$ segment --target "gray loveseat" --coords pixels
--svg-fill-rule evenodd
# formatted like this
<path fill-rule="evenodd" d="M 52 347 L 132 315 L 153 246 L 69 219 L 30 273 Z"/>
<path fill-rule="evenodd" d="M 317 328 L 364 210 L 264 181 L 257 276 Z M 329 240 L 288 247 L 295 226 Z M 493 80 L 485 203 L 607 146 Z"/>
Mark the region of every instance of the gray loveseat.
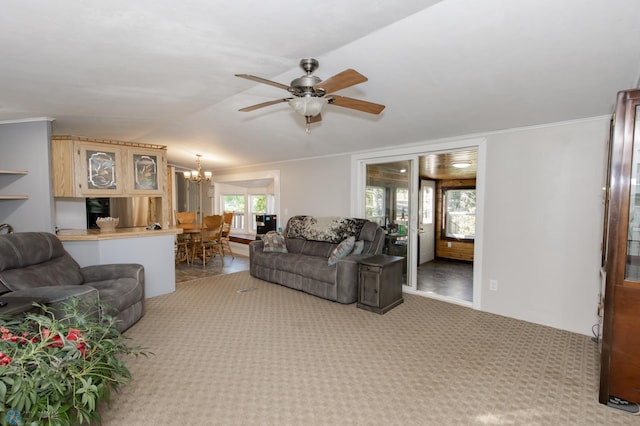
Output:
<path fill-rule="evenodd" d="M 332 217 L 294 216 L 288 222 L 283 234 L 287 252 L 264 252 L 265 241 L 254 241 L 250 243 L 250 274 L 257 278 L 299 290 L 330 300 L 346 304 L 357 302 L 358 290 L 359 260 L 381 253 L 384 245 L 384 232 L 376 223 L 363 219 Z M 329 258 L 339 244 L 351 236 L 362 245 L 362 254 L 349 254 L 339 260 L 333 265 L 329 265 Z"/>
<path fill-rule="evenodd" d="M 115 264 L 80 267 L 74 259 L 67 253 L 59 239 L 53 234 L 41 232 L 26 232 L 0 235 L 0 300 L 10 303 L 13 297 L 27 297 L 39 299 L 54 310 L 58 309 L 72 297 L 77 297 L 88 302 L 93 302 L 97 309 L 98 301 L 107 314 L 117 319 L 116 328 L 120 331 L 126 330 L 138 321 L 144 313 L 144 267 L 138 264 Z"/>

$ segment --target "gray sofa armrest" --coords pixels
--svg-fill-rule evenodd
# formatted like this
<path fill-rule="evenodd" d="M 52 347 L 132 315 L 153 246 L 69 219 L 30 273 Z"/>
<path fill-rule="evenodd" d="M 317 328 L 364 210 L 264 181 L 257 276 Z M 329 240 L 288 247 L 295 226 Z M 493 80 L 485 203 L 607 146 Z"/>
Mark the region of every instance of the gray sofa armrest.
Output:
<path fill-rule="evenodd" d="M 101 281 L 114 280 L 120 278 L 132 278 L 143 284 L 144 284 L 144 269 L 143 265 L 137 264 L 106 264 L 102 265 L 94 265 L 81 268 L 80 271 L 84 279 L 84 283 L 89 283 Z"/>
<path fill-rule="evenodd" d="M 259 253 L 263 252 L 264 244 L 265 243 L 261 240 L 256 240 L 249 243 L 249 248 L 250 254 L 255 253 Z"/>
<path fill-rule="evenodd" d="M 264 243 L 262 240 L 252 241 L 249 245 L 250 275 L 256 277 L 257 275 L 255 260 L 256 256 L 260 256 L 263 253 Z"/>

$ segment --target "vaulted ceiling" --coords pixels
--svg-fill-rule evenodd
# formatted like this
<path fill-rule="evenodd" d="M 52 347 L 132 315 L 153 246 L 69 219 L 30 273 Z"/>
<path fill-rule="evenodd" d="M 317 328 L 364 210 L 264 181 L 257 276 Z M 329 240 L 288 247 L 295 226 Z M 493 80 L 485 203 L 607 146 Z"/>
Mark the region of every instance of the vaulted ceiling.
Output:
<path fill-rule="evenodd" d="M 203 155 L 203 168 L 214 170 L 252 164 L 366 150 L 441 138 L 611 114 L 617 91 L 637 86 L 640 75 L 640 3 L 636 0 L 418 0 L 325 0 L 319 3 L 288 0 L 255 1 L 187 0 L 86 1 L 8 0 L 0 15 L 0 121 L 52 117 L 54 133 L 168 145 L 169 162 L 192 168 L 196 153 Z M 234 77 L 238 73 L 252 74 L 285 84 L 303 74 L 297 62 L 311 56 L 321 63 L 315 74 L 324 79 L 351 67 L 368 77 L 369 81 L 343 90 L 338 94 L 387 105 L 379 116 L 332 106 L 325 108 L 322 122 L 313 125 L 310 135 L 304 132 L 304 119 L 283 103 L 250 112 L 237 112 L 242 107 L 288 96 L 282 89 Z"/>

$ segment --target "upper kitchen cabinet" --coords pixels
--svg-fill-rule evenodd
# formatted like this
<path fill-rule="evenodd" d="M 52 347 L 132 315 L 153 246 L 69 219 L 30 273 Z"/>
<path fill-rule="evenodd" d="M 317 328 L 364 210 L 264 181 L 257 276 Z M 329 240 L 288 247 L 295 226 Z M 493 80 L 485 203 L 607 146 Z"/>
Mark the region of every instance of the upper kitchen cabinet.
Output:
<path fill-rule="evenodd" d="M 99 144 L 79 143 L 79 153 L 78 164 L 76 168 L 76 182 L 82 196 L 98 196 L 107 197 L 123 195 L 124 191 L 125 178 L 123 169 L 124 155 L 123 151 L 121 147 L 107 144 Z"/>
<path fill-rule="evenodd" d="M 142 145 L 126 142 L 96 140 L 92 139 L 62 136 L 55 136 L 52 140 L 52 156 L 54 179 L 54 197 L 117 197 L 147 195 L 163 196 L 165 190 L 166 148 L 161 146 Z"/>
<path fill-rule="evenodd" d="M 164 191 L 166 175 L 166 156 L 163 150 L 127 147 L 127 164 L 126 165 L 128 180 L 128 193 L 131 195 L 162 195 Z"/>

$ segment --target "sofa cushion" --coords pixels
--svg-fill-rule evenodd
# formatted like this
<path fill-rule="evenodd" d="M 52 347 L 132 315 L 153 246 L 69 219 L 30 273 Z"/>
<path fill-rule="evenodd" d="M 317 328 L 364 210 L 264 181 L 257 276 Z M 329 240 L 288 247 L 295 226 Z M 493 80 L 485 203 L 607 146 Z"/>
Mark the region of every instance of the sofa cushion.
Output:
<path fill-rule="evenodd" d="M 335 248 L 331 254 L 328 259 L 328 265 L 330 266 L 334 265 L 341 259 L 347 256 L 352 250 L 354 246 L 355 242 L 355 237 L 351 236 L 343 241 Z"/>
<path fill-rule="evenodd" d="M 357 235 L 356 238 L 362 240 L 370 242 L 375 240 L 377 229 L 378 231 L 379 227 L 375 222 L 366 222 L 362 228 L 358 237 Z"/>
<path fill-rule="evenodd" d="M 352 252 L 349 254 L 353 255 L 357 255 L 362 253 L 364 248 L 364 241 L 362 240 L 357 240 L 359 241 L 355 241 Z"/>
<path fill-rule="evenodd" d="M 335 285 L 337 266 L 329 266 L 326 259 L 312 256 L 306 256 L 302 255 L 300 260 L 298 274 L 304 277 L 314 280 Z"/>
<path fill-rule="evenodd" d="M 288 252 L 291 253 L 301 253 L 305 244 L 306 240 L 297 238 L 285 238 Z"/>
<path fill-rule="evenodd" d="M 271 257 L 271 266 L 279 270 L 295 274 L 301 274 L 302 265 L 305 261 L 306 256 L 298 254 L 297 255 L 285 254 L 276 254 Z"/>
<path fill-rule="evenodd" d="M 143 298 L 143 294 L 144 290 L 142 285 L 134 278 L 118 278 L 118 279 L 95 282 L 86 284 L 97 289 L 100 295 L 100 300 L 108 312 L 113 315 L 127 308 Z"/>
<path fill-rule="evenodd" d="M 287 253 L 287 247 L 284 236 L 274 232 L 269 232 L 263 236 L 262 239 L 264 243 L 263 252 L 282 253 Z"/>
<path fill-rule="evenodd" d="M 0 242 L 0 271 L 24 267 L 43 263 L 55 258 L 63 256 L 66 252 L 61 242 L 55 235 L 42 232 L 27 232 L 4 235 Z"/>
<path fill-rule="evenodd" d="M 333 251 L 337 245 L 332 243 L 327 242 L 313 241 L 305 241 L 300 252 L 302 254 L 310 256 L 314 256 L 323 258 L 326 261 Z"/>
<path fill-rule="evenodd" d="M 34 287 L 56 286 L 71 285 L 79 285 L 83 283 L 83 278 L 79 266 L 72 257 L 65 252 L 62 256 L 56 257 L 44 262 L 14 269 L 8 269 L 0 272 L 0 283 L 10 290 L 14 291 L 33 288 Z"/>

